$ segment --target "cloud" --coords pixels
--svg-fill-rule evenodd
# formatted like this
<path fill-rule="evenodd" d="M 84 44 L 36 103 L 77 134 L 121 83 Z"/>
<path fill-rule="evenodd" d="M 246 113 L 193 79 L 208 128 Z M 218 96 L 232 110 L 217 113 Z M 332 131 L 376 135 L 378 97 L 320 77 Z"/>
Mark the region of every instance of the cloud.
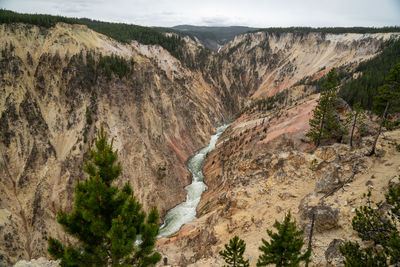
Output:
<path fill-rule="evenodd" d="M 210 26 L 226 26 L 231 24 L 231 19 L 228 17 L 224 17 L 216 16 L 214 17 L 207 17 L 200 19 L 201 23 L 202 24 Z"/>
<path fill-rule="evenodd" d="M 58 11 L 61 13 L 59 14 L 72 15 L 76 16 L 79 14 L 84 14 L 90 11 L 94 11 L 97 9 L 93 8 L 97 5 L 101 6 L 104 2 L 103 0 L 75 0 L 63 1 L 54 0 L 48 2 L 51 3 L 53 9 Z"/>
<path fill-rule="evenodd" d="M 224 26 L 241 25 L 248 24 L 248 20 L 244 18 L 237 17 L 217 16 L 213 16 L 209 17 L 203 17 L 199 19 L 199 25 L 212 26 Z"/>
<path fill-rule="evenodd" d="M 100 20 L 124 22 L 150 26 L 172 26 L 180 24 L 192 24 L 214 26 L 240 25 L 257 27 L 286 26 L 373 26 L 400 25 L 400 0 L 337 0 L 333 1 L 329 0 L 282 0 L 278 1 L 266 0 L 204 0 L 200 1 L 184 0 L 71 0 L 0 0 L 0 7 L 26 13 L 44 13 L 78 17 L 86 17 Z"/>

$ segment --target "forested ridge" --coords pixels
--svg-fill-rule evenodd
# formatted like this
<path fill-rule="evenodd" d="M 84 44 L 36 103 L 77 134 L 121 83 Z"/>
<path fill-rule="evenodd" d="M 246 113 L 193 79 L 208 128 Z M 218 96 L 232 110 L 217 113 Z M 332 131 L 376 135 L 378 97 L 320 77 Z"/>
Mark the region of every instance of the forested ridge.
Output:
<path fill-rule="evenodd" d="M 264 32 L 277 34 L 290 33 L 302 34 L 306 34 L 314 32 L 329 34 L 337 34 L 354 33 L 365 34 L 370 33 L 368 34 L 375 33 L 383 33 L 400 32 L 400 26 L 391 26 L 389 27 L 379 27 L 381 28 L 375 27 L 320 27 L 316 28 L 310 27 L 275 27 L 267 28 L 251 31 L 252 32 Z"/>
<path fill-rule="evenodd" d="M 41 14 L 24 14 L 2 9 L 0 9 L 0 23 L 24 23 L 36 25 L 42 27 L 49 28 L 55 26 L 56 23 L 61 22 L 71 24 L 79 24 L 84 25 L 93 30 L 108 36 L 118 41 L 125 43 L 135 40 L 146 45 L 159 45 L 170 52 L 175 57 L 182 60 L 182 50 L 184 46 L 184 42 L 181 37 L 173 35 L 172 36 L 168 36 L 157 30 L 152 28 L 130 24 L 105 22 L 83 18 L 70 18 L 66 17 Z"/>

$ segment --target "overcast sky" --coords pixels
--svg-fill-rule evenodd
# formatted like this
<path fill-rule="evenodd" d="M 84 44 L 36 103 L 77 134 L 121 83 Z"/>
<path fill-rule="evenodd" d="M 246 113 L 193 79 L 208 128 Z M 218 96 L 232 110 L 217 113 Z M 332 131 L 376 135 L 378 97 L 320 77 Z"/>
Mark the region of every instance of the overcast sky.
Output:
<path fill-rule="evenodd" d="M 42 13 L 75 17 L 84 17 L 106 21 L 121 22 L 150 26 L 171 26 L 183 24 L 214 26 L 240 25 L 257 27 L 292 26 L 374 26 L 378 27 L 400 25 L 400 0 L 278 0 L 274 1 L 268 0 L 149 0 L 0 0 L 0 7 L 6 9 L 27 13 Z"/>

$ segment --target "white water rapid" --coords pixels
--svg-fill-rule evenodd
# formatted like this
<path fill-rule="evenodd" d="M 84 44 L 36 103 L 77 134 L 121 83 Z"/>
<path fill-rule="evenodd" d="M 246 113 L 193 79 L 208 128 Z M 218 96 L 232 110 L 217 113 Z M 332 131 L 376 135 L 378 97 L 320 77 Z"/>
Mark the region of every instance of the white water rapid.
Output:
<path fill-rule="evenodd" d="M 160 228 L 158 238 L 169 236 L 179 230 L 183 224 L 190 222 L 196 218 L 196 208 L 199 203 L 202 194 L 207 188 L 206 184 L 203 181 L 204 176 L 203 175 L 202 170 L 207 154 L 214 150 L 217 141 L 220 136 L 229 125 L 224 125 L 216 128 L 216 134 L 211 137 L 209 145 L 201 149 L 187 161 L 186 166 L 192 174 L 192 183 L 184 188 L 187 193 L 186 201 L 185 201 L 168 211 L 164 218 L 164 224 Z"/>

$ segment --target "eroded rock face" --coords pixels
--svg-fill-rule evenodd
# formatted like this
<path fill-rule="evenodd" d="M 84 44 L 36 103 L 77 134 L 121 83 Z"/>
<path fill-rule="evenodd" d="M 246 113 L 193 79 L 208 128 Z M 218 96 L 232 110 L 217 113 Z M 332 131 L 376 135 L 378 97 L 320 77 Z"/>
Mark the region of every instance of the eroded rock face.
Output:
<path fill-rule="evenodd" d="M 60 209 L 71 210 L 73 202 L 73 189 L 77 179 L 86 179 L 81 167 L 87 156 L 87 148 L 102 123 L 110 138 L 114 138 L 114 148 L 118 150 L 119 159 L 123 169 L 118 185 L 130 182 L 137 198 L 147 211 L 151 206 L 156 206 L 162 214 L 185 199 L 184 186 L 190 183 L 189 173 L 185 166 L 186 160 L 198 149 L 206 144 L 217 125 L 231 116 L 218 99 L 215 87 L 205 83 L 200 72 L 189 70 L 162 48 L 142 46 L 136 43 L 123 45 L 79 25 L 58 24 L 54 28 L 46 29 L 20 24 L 0 25 L 1 44 L 0 49 L 13 45 L 13 52 L 0 59 L 1 78 L 0 83 L 0 224 L 2 228 L 0 239 L 0 251 L 8 265 L 20 258 L 30 259 L 46 255 L 47 237 L 52 236 L 64 239 L 64 233 L 56 222 L 56 212 Z M 93 62 L 88 53 L 97 61 L 100 53 L 105 56 L 113 53 L 123 57 L 129 62 L 133 60 L 133 69 L 128 75 L 121 77 L 113 73 L 109 77 Z"/>
<path fill-rule="evenodd" d="M 234 41 L 224 46 L 220 51 L 221 59 L 218 63 L 221 67 L 221 73 L 217 73 L 218 77 L 214 76 L 220 83 L 225 85 L 228 91 L 247 89 L 254 99 L 262 97 L 272 96 L 289 88 L 307 89 L 302 84 L 296 85 L 303 77 L 311 77 L 311 81 L 328 73 L 331 68 L 346 64 L 350 65 L 357 64 L 358 60 L 368 59 L 378 51 L 382 41 L 398 36 L 398 33 L 388 34 L 373 34 L 364 36 L 357 34 L 338 35 L 334 34 L 310 33 L 305 35 L 293 33 L 278 34 L 259 32 L 250 34 L 244 34 L 236 37 Z"/>

